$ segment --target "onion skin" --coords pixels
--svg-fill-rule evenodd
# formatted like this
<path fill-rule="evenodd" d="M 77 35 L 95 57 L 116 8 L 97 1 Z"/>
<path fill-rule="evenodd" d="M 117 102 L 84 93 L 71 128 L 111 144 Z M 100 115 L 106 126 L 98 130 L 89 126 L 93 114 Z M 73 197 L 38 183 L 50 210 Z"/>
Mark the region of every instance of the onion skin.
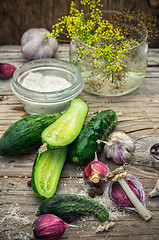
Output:
<path fill-rule="evenodd" d="M 38 239 L 45 240 L 57 240 L 61 239 L 62 235 L 63 235 L 66 228 L 70 226 L 66 223 L 60 218 L 52 214 L 44 214 L 37 218 L 32 225 L 32 226 L 34 237 L 35 240 L 40 240 Z"/>
<path fill-rule="evenodd" d="M 137 211 L 133 205 L 122 188 L 118 182 L 114 182 L 116 183 L 110 183 L 108 190 L 108 195 L 111 200 L 119 207 L 125 208 Z M 145 194 L 144 189 L 141 182 L 137 177 L 132 174 L 127 173 L 126 182 L 127 182 L 129 186 L 132 190 L 143 205 L 145 205 Z"/>
<path fill-rule="evenodd" d="M 110 172 L 110 170 L 103 162 L 99 161 L 96 154 L 95 155 L 95 159 L 86 166 L 83 173 L 83 178 L 86 183 L 93 187 L 102 187 L 106 185 L 105 179 L 105 175 L 109 172 Z"/>
<path fill-rule="evenodd" d="M 22 52 L 25 57 L 29 59 L 33 59 L 50 58 L 54 57 L 55 54 L 58 48 L 58 44 L 57 40 L 51 37 L 48 37 L 50 33 L 49 31 L 43 28 L 32 28 L 28 30 L 22 35 L 21 42 L 22 48 Z"/>

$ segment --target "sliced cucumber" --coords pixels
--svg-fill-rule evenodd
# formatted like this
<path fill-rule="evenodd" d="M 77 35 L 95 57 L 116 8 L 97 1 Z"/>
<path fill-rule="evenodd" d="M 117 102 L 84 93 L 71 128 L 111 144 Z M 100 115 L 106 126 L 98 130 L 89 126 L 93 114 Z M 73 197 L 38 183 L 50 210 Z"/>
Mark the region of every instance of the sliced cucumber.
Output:
<path fill-rule="evenodd" d="M 66 111 L 55 123 L 56 124 L 52 124 L 48 127 L 42 132 L 42 141 L 43 143 L 47 143 L 49 148 L 56 148 L 63 147 L 67 145 L 68 145 L 75 140 L 75 139 L 79 134 L 83 126 L 86 117 L 88 112 L 88 106 L 86 102 L 81 99 L 77 98 L 76 98 L 72 100 L 71 100 L 69 108 Z"/>
<path fill-rule="evenodd" d="M 39 197 L 44 198 L 48 198 L 54 195 L 55 192 L 57 188 L 62 169 L 66 159 L 67 151 L 67 147 L 63 147 L 65 148 L 53 149 L 48 149 L 44 152 L 42 153 L 38 153 L 35 159 L 32 172 L 32 188 L 35 194 Z"/>

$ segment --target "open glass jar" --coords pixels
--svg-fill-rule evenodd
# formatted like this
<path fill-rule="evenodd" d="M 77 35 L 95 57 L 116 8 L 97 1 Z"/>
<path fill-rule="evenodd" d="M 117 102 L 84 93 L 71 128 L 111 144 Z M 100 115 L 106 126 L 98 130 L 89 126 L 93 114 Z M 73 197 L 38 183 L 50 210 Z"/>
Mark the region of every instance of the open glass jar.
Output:
<path fill-rule="evenodd" d="M 35 60 L 28 62 L 17 68 L 14 73 L 13 78 L 11 84 L 11 88 L 14 94 L 20 99 L 25 110 L 27 112 L 30 114 L 50 114 L 56 112 L 64 112 L 67 108 L 69 106 L 70 100 L 78 96 L 82 91 L 84 86 L 84 82 L 81 73 L 76 66 L 68 62 L 56 59 L 41 59 L 39 60 Z M 57 84 L 62 85 L 64 80 L 65 82 L 69 83 L 61 89 L 57 90 L 56 86 Z"/>
<path fill-rule="evenodd" d="M 120 59 L 114 57 L 113 64 L 108 58 L 106 54 L 97 58 L 95 57 L 94 52 L 94 47 L 85 44 L 77 39 L 73 40 L 70 45 L 70 62 L 74 63 L 78 67 L 82 74 L 85 84 L 84 90 L 95 94 L 107 96 L 118 96 L 130 93 L 139 87 L 143 80 L 145 76 L 147 65 L 147 51 L 148 53 L 147 35 L 148 33 L 146 28 L 143 23 L 136 18 L 128 15 L 120 16 L 120 12 L 114 11 L 102 11 L 103 18 L 109 21 L 115 28 L 119 28 L 123 33 L 124 37 L 123 42 L 119 41 L 119 51 L 121 51 L 121 45 L 123 49 Z M 112 46 L 118 42 L 113 43 L 113 38 L 106 43 L 111 44 L 112 50 L 111 55 L 118 56 L 117 50 L 117 46 L 115 46 L 114 51 Z M 106 66 L 113 65 L 117 67 L 115 71 L 110 71 L 106 70 Z M 89 18 L 89 14 L 84 17 Z M 100 41 L 98 44 L 102 44 Z"/>

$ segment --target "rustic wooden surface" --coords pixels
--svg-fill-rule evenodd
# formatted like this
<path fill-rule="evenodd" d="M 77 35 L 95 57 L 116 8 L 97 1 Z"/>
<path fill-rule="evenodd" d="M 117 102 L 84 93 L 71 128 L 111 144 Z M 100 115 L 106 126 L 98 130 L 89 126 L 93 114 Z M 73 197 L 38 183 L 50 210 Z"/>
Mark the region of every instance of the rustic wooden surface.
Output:
<path fill-rule="evenodd" d="M 159 176 L 159 161 L 154 158 L 150 155 L 150 147 L 155 143 L 159 143 L 159 49 L 149 49 L 148 58 L 148 65 L 146 77 L 139 89 L 128 95 L 120 97 L 99 97 L 83 92 L 78 96 L 88 103 L 89 107 L 89 111 L 86 122 L 98 111 L 111 108 L 117 112 L 118 116 L 118 122 L 115 130 L 123 130 L 136 140 L 136 152 L 134 157 L 131 162 L 130 169 L 142 182 L 145 189 L 147 208 L 152 212 L 153 217 L 150 221 L 146 222 L 135 212 L 129 212 L 119 209 L 108 200 L 105 195 L 101 197 L 94 198 L 105 205 L 109 211 L 111 220 L 115 222 L 115 226 L 107 232 L 100 233 L 96 234 L 95 231 L 100 222 L 93 216 L 86 216 L 73 222 L 78 228 L 70 228 L 66 230 L 62 238 L 72 240 L 78 239 L 89 240 L 103 240 L 107 239 L 112 240 L 159 240 L 159 197 L 149 198 L 148 194 L 153 188 Z M 34 214 L 42 200 L 35 196 L 32 190 L 26 183 L 31 179 L 32 166 L 37 152 L 35 151 L 23 156 L 13 157 L 0 157 L 0 240 L 28 240 L 32 239 L 31 225 L 35 218 Z M 28 115 L 24 110 L 20 102 L 12 92 L 10 86 L 11 79 L 7 80 L 0 80 L 0 137 L 11 124 L 20 119 Z M 84 184 L 82 177 L 83 168 L 75 165 L 67 161 L 64 166 L 56 194 L 64 193 L 87 194 L 88 187 Z M 20 46 L 0 46 L 0 62 L 4 61 L 13 64 L 17 67 L 27 61 L 22 55 Z M 56 57 L 61 59 L 68 60 L 68 45 L 61 45 Z M 100 155 L 100 159 L 106 162 L 112 170 L 116 168 L 117 164 L 104 160 L 104 155 Z"/>
<path fill-rule="evenodd" d="M 34 27 L 37 28 L 45 28 L 51 31 L 52 25 L 56 23 L 59 17 L 69 14 L 71 0 L 19 0 L 0 0 L 0 45 L 9 45 L 9 44 L 13 45 L 19 44 L 23 33 L 27 30 Z M 119 10 L 125 8 L 131 10 L 139 10 L 147 14 L 151 14 L 157 18 L 159 22 L 159 0 L 112 0 L 100 0 L 103 5 L 103 10 Z M 151 47 L 159 47 L 159 37 L 151 42 Z M 78 9 L 80 9 L 79 0 L 74 0 Z M 158 29 L 159 31 L 159 24 Z"/>

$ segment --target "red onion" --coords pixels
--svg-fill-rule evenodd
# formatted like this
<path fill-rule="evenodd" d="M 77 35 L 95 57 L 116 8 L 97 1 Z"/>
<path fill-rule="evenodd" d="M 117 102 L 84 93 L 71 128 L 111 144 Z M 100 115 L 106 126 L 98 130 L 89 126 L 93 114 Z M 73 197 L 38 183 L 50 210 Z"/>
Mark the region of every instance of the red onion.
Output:
<path fill-rule="evenodd" d="M 96 153 L 95 155 L 95 159 L 86 166 L 83 173 L 83 177 L 84 181 L 90 185 L 90 186 L 95 187 L 101 187 L 106 185 L 105 179 L 105 175 L 109 172 L 110 172 L 109 168 L 102 162 L 98 160 Z"/>
<path fill-rule="evenodd" d="M 0 63 L 0 78 L 4 79 L 8 79 L 8 78 L 12 77 L 13 74 L 16 68 L 16 67 L 10 64 L 6 63 Z"/>
<path fill-rule="evenodd" d="M 45 240 L 59 240 L 62 236 L 63 235 L 66 228 L 70 226 L 71 226 L 66 223 L 60 218 L 52 214 L 46 214 L 42 215 L 35 220 L 32 226 L 34 237 L 35 240 L 40 240 L 38 239 Z"/>

